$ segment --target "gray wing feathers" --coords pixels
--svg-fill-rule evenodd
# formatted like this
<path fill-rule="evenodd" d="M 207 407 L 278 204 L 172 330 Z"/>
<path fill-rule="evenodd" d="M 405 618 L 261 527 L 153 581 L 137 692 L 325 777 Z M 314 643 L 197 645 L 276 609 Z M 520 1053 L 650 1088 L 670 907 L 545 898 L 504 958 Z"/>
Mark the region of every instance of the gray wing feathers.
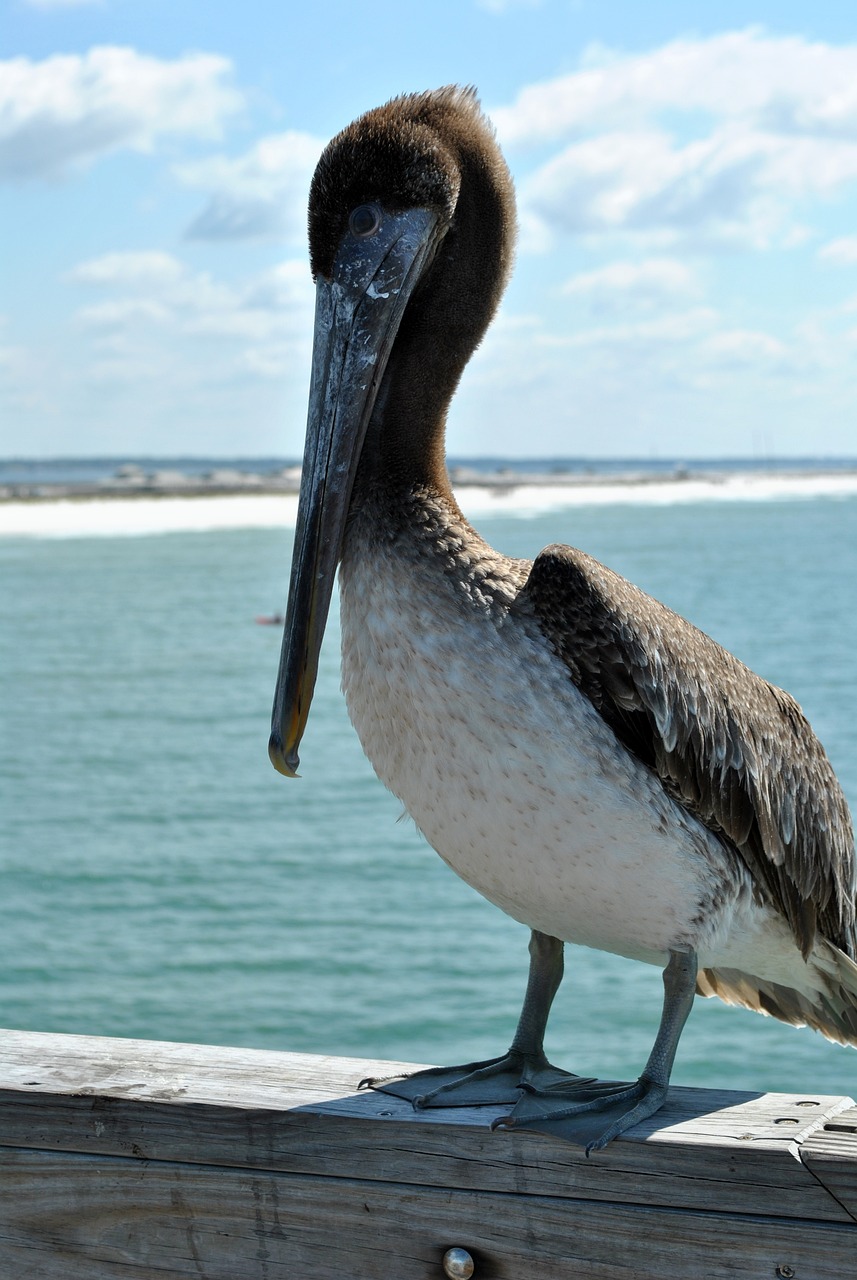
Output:
<path fill-rule="evenodd" d="M 628 748 L 656 772 L 671 795 L 739 851 L 761 892 L 785 915 L 806 958 L 819 933 L 853 958 L 855 954 L 855 841 L 848 808 L 827 757 L 794 698 L 759 677 L 697 628 L 584 553 L 564 546 L 551 546 L 537 556 L 517 606 L 533 613 L 554 650 L 567 663 L 571 676 Z"/>

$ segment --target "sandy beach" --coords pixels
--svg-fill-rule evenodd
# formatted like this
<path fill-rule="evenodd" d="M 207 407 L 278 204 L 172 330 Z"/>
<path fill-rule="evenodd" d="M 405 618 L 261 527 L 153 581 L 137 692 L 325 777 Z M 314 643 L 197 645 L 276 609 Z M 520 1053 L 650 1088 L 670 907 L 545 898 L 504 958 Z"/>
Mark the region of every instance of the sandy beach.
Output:
<path fill-rule="evenodd" d="M 293 469 L 275 479 L 237 476 L 148 478 L 144 483 L 71 485 L 7 486 L 0 496 L 0 536 L 74 537 L 79 536 L 125 536 L 235 528 L 294 527 L 297 508 L 298 472 Z M 568 507 L 618 504 L 669 505 L 681 503 L 775 501 L 857 496 L 857 469 L 831 471 L 708 471 L 678 470 L 672 473 L 632 472 L 621 474 L 536 474 L 455 469 L 452 474 L 458 499 L 467 517 L 501 514 L 525 518 Z"/>

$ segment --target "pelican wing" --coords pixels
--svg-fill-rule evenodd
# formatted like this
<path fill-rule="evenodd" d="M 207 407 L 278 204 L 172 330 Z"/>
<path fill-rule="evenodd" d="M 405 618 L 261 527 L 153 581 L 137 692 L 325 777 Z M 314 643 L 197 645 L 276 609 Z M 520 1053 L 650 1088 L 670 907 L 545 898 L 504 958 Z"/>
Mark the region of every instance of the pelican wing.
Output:
<path fill-rule="evenodd" d="M 568 667 L 572 678 L 628 749 L 656 773 L 671 796 L 737 849 L 761 890 L 787 918 L 804 956 L 809 955 L 818 932 L 853 958 L 855 954 L 855 841 L 848 808 L 827 756 L 793 697 L 759 677 L 700 630 L 584 553 L 560 544 L 545 549 L 535 560 L 517 606 L 534 613 L 545 636 Z"/>

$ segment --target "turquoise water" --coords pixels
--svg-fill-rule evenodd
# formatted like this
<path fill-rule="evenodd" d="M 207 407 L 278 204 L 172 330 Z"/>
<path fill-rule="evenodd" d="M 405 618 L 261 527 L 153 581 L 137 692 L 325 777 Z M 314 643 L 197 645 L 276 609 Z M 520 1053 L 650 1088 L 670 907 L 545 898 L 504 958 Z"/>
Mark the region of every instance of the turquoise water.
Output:
<path fill-rule="evenodd" d="M 510 1039 L 524 990 L 527 932 L 481 899 L 442 864 L 376 780 L 351 731 L 338 690 L 338 639 L 333 616 L 297 782 L 285 782 L 268 765 L 265 746 L 280 634 L 253 619 L 280 607 L 286 590 L 291 533 L 250 529 L 118 538 L 0 539 L 3 591 L 2 650 L 0 1024 L 33 1029 L 184 1040 L 430 1061 L 456 1061 L 497 1053 Z M 481 530 L 499 548 L 524 556 L 557 539 L 581 545 L 695 621 L 759 671 L 796 694 L 826 746 L 854 807 L 857 802 L 857 499 L 574 509 L 530 519 L 482 519 Z M 699 999 L 680 1045 L 675 1082 L 855 1094 L 857 1057 L 819 1037 Z M 547 1047 L 556 1061 L 581 1072 L 623 1077 L 639 1074 L 661 1012 L 659 972 L 599 953 L 569 947 L 566 979 L 556 1003 Z"/>

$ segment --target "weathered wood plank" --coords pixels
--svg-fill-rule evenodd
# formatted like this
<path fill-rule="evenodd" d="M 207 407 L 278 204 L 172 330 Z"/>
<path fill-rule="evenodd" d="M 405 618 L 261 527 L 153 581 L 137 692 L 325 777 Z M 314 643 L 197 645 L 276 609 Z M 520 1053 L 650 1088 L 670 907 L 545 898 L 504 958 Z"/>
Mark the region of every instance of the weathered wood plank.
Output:
<path fill-rule="evenodd" d="M 368 1181 L 413 1181 L 422 1186 L 598 1200 L 851 1222 L 849 1210 L 797 1156 L 801 1143 L 850 1104 L 850 1099 L 743 1094 L 676 1089 L 663 1113 L 588 1161 L 580 1149 L 542 1134 L 489 1132 L 489 1120 L 499 1112 L 485 1107 L 415 1113 L 406 1102 L 376 1093 L 355 1094 L 355 1083 L 366 1074 L 390 1072 L 391 1064 L 290 1054 L 18 1032 L 0 1037 L 0 1145 L 319 1175 L 331 1173 Z"/>
<path fill-rule="evenodd" d="M 0 1092 L 0 1145 L 40 1147 L 44 1149 L 324 1175 L 331 1170 L 368 1181 L 413 1180 L 427 1186 L 619 1201 L 740 1213 L 757 1212 L 849 1222 L 849 1213 L 793 1155 L 788 1144 L 755 1147 L 751 1139 L 738 1150 L 713 1146 L 618 1143 L 594 1159 L 586 1160 L 580 1150 L 541 1135 L 492 1133 L 484 1125 L 436 1123 L 430 1115 L 398 1123 L 392 1118 L 378 1121 L 321 1115 L 240 1110 L 188 1103 L 180 1106 L 95 1098 L 34 1099 Z"/>
<path fill-rule="evenodd" d="M 441 1278 L 441 1255 L 452 1243 L 466 1246 L 478 1260 L 475 1280 L 532 1277 L 536 1280 L 685 1280 L 688 1276 L 730 1280 L 794 1275 L 799 1280 L 857 1280 L 857 1110 L 850 1099 L 675 1089 L 662 1113 L 588 1160 L 580 1149 L 542 1134 L 489 1132 L 488 1122 L 498 1109 L 470 1108 L 416 1113 L 400 1099 L 354 1091 L 360 1077 L 396 1071 L 401 1064 L 160 1043 L 0 1032 L 0 1280 L 107 1280 L 205 1277 L 214 1280 Z"/>
<path fill-rule="evenodd" d="M 391 1064 L 213 1047 L 12 1033 L 0 1036 L 0 1083 L 19 1086 L 0 1090 L 0 1144 L 317 1174 L 336 1169 L 341 1175 L 370 1180 L 418 1180 L 421 1185 L 705 1208 L 734 1213 L 760 1212 L 849 1222 L 849 1212 L 797 1158 L 798 1143 L 849 1104 L 849 1100 L 675 1089 L 665 1112 L 588 1161 L 580 1149 L 540 1134 L 491 1133 L 487 1126 L 497 1111 L 485 1107 L 415 1113 L 406 1102 L 376 1093 L 355 1094 L 355 1083 L 366 1074 L 389 1072 Z"/>
<path fill-rule="evenodd" d="M 362 1059 L 167 1042 L 0 1030 L 0 1086 L 56 1094 L 133 1098 L 166 1102 L 187 1101 L 287 1111 L 307 1107 L 323 1113 L 364 1117 L 398 1105 L 398 1100 L 387 1095 L 357 1092 L 357 1082 L 369 1072 L 388 1075 L 417 1069 L 422 1065 Z M 794 1095 L 675 1088 L 665 1109 L 633 1132 L 638 1140 L 666 1141 L 730 1137 L 752 1122 L 753 1140 L 794 1141 L 821 1127 L 825 1117 L 854 1105 L 851 1099 L 814 1094 Z M 437 1123 L 483 1122 L 501 1109 L 458 1108 L 435 1113 Z M 419 1124 L 422 1116 L 405 1103 L 400 1112 Z"/>
<path fill-rule="evenodd" d="M 801 1160 L 831 1195 L 857 1220 L 857 1160 L 853 1157 L 857 1146 L 857 1107 L 842 1111 L 809 1136 L 800 1149 Z"/>
<path fill-rule="evenodd" d="M 59 1276 L 66 1280 L 122 1280 L 126 1277 L 205 1277 L 210 1280 L 392 1280 L 440 1280 L 442 1252 L 453 1243 L 467 1247 L 476 1259 L 476 1280 L 648 1280 L 758 1280 L 762 1277 L 795 1276 L 802 1280 L 847 1280 L 855 1276 L 855 1228 L 796 1220 L 721 1215 L 545 1197 L 445 1191 L 392 1182 L 385 1184 L 121 1159 L 8 1150 L 3 1161 L 4 1180 L 0 1254 L 4 1274 L 22 1280 Z"/>

